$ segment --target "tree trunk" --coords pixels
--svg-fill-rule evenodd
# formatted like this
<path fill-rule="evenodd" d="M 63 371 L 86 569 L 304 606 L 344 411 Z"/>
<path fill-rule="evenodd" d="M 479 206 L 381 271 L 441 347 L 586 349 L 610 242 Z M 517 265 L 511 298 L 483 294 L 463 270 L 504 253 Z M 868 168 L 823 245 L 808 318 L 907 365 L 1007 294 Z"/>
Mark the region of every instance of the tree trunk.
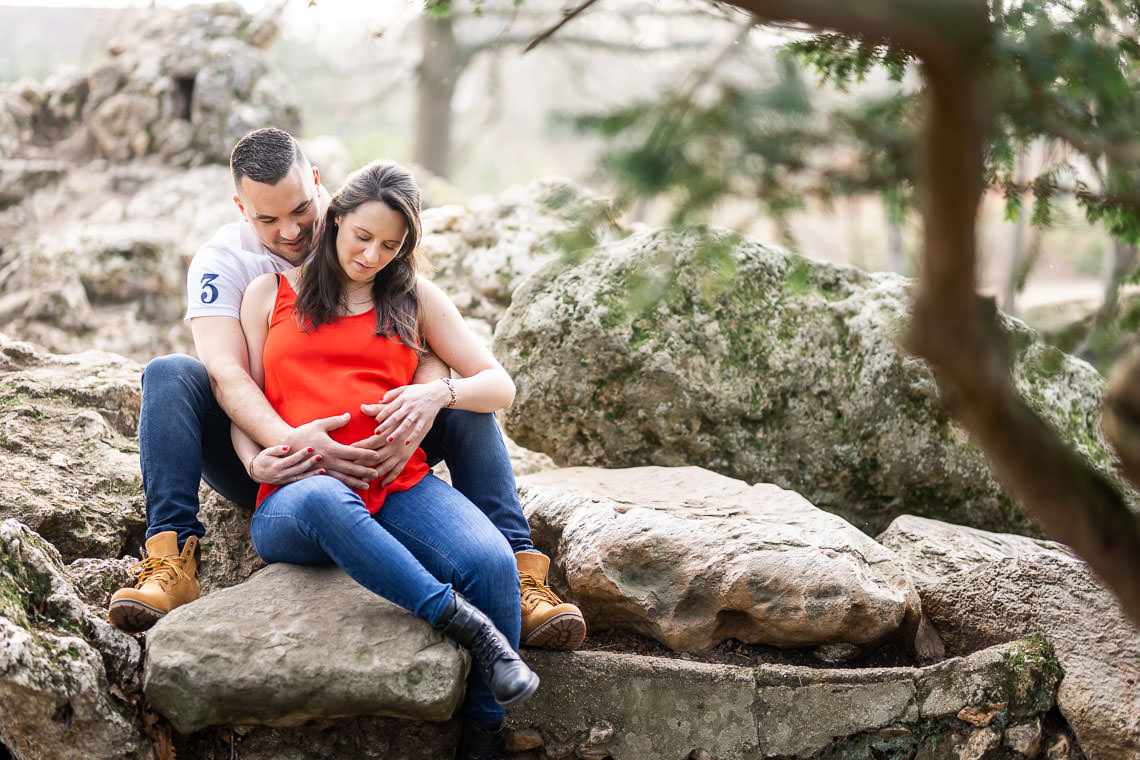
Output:
<path fill-rule="evenodd" d="M 444 178 L 449 178 L 451 171 L 452 119 L 452 101 L 458 76 L 461 70 L 451 14 L 439 17 L 424 16 L 421 27 L 423 56 L 417 89 L 416 133 L 413 159 L 415 163 Z"/>

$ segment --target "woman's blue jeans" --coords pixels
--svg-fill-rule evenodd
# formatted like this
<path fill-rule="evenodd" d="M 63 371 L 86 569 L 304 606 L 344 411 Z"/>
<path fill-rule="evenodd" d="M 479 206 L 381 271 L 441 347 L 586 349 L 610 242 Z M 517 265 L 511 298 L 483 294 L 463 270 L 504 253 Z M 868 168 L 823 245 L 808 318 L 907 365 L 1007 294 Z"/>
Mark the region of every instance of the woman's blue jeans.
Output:
<path fill-rule="evenodd" d="M 504 536 L 477 507 L 456 490 L 430 474 L 409 490 L 389 494 L 376 516 L 369 514 L 360 498 L 347 487 L 330 476 L 313 476 L 280 488 L 265 499 L 253 515 L 251 534 L 255 548 L 264 561 L 312 565 L 334 562 L 361 585 L 433 624 L 442 616 L 454 589 L 486 614 L 517 650 L 520 632 L 520 595 L 516 561 Z M 479 721 L 501 721 L 505 711 L 495 702 L 477 667 L 470 669 L 463 712 Z"/>
<path fill-rule="evenodd" d="M 206 531 L 198 518 L 200 481 L 204 479 L 210 487 L 234 503 L 253 509 L 257 487 L 234 452 L 230 437 L 230 420 L 215 398 L 204 365 L 188 355 L 168 355 L 151 360 L 143 374 L 139 434 L 140 456 L 147 515 L 147 538 L 172 529 L 178 533 L 180 546 L 190 535 L 202 537 Z M 484 512 L 516 551 L 533 551 L 529 527 L 518 499 L 513 470 L 494 415 L 443 409 L 421 445 L 431 466 L 445 460 L 455 487 Z"/>

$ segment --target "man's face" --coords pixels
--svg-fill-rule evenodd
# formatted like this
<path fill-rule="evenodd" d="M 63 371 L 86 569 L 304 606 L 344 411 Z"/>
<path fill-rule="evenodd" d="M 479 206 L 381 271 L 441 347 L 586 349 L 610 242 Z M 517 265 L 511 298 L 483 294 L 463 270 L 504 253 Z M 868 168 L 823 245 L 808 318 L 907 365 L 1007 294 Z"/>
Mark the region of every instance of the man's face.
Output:
<path fill-rule="evenodd" d="M 259 183 L 243 175 L 234 200 L 244 217 L 251 225 L 261 243 L 270 251 L 296 265 L 302 263 L 312 249 L 314 228 L 319 212 L 319 174 L 315 168 L 298 166 L 294 164 L 286 175 L 275 184 Z"/>

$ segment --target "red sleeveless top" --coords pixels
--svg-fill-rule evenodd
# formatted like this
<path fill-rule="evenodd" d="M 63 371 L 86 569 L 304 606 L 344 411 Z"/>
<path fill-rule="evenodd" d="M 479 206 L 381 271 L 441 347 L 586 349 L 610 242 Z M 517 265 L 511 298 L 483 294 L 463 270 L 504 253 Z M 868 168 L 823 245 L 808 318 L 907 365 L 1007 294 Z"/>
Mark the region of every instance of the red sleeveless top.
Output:
<path fill-rule="evenodd" d="M 362 314 L 342 317 L 307 333 L 300 328 L 293 310 L 297 295 L 285 277 L 278 274 L 278 287 L 263 353 L 266 398 L 286 423 L 297 426 L 316 419 L 349 412 L 352 418 L 345 426 L 331 432 L 330 436 L 339 443 L 349 444 L 372 436 L 377 421 L 360 410 L 360 403 L 375 403 L 389 390 L 410 383 L 418 363 L 416 352 L 397 339 L 375 334 L 376 318 L 374 309 Z M 387 494 L 409 489 L 430 472 L 423 449 L 417 449 L 398 477 L 382 489 L 379 480 L 373 482 L 367 491 L 357 491 L 369 512 L 374 514 L 380 509 Z M 257 499 L 258 504 L 279 486 L 261 484 Z"/>

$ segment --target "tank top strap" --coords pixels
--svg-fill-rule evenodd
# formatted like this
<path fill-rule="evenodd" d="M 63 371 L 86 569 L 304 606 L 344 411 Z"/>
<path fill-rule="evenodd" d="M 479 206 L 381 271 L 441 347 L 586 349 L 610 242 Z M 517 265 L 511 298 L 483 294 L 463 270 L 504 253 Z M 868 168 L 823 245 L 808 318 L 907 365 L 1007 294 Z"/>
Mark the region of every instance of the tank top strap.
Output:
<path fill-rule="evenodd" d="M 297 296 L 287 278 L 276 272 L 277 284 L 277 291 L 275 299 L 270 322 L 272 324 L 284 318 L 291 318 L 296 302 Z"/>

